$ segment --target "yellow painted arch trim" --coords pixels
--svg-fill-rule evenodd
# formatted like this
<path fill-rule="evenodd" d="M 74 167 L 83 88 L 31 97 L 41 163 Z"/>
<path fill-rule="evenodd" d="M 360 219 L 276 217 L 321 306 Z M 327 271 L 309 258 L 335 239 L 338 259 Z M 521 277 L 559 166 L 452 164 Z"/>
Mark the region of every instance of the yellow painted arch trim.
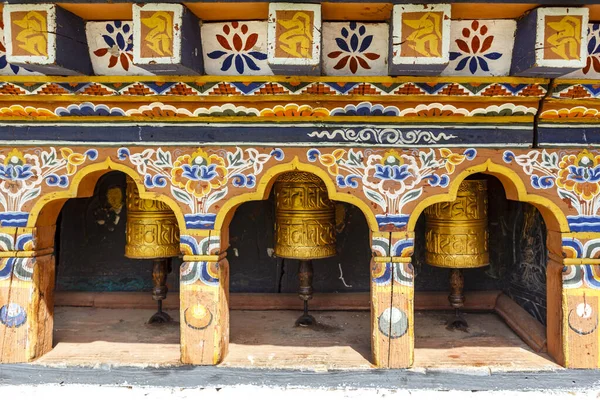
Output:
<path fill-rule="evenodd" d="M 235 196 L 229 199 L 218 212 L 215 223 L 215 229 L 221 230 L 230 212 L 243 203 L 250 201 L 264 200 L 268 198 L 272 185 L 275 181 L 275 177 L 285 172 L 298 170 L 296 171 L 308 172 L 317 176 L 323 181 L 327 188 L 329 199 L 349 203 L 356 206 L 363 212 L 371 231 L 379 231 L 378 224 L 372 209 L 366 203 L 356 196 L 349 194 L 337 192 L 335 184 L 328 173 L 316 166 L 299 162 L 297 155 L 291 162 L 274 166 L 267 170 L 260 179 L 254 192 Z"/>
<path fill-rule="evenodd" d="M 466 169 L 454 177 L 446 193 L 430 196 L 418 203 L 411 213 L 407 226 L 408 231 L 414 231 L 417 221 L 422 212 L 430 205 L 441 202 L 448 202 L 456 200 L 457 193 L 461 182 L 470 175 L 477 173 L 485 173 L 497 177 L 501 182 L 506 192 L 507 199 L 530 203 L 540 208 L 547 226 L 550 230 L 554 227 L 562 232 L 570 232 L 568 222 L 562 210 L 551 200 L 542 196 L 528 193 L 524 183 L 517 173 L 513 170 L 507 167 L 494 163 L 490 158 L 487 161 L 481 164 L 470 167 Z M 548 220 L 549 217 L 553 217 L 555 221 Z"/>
<path fill-rule="evenodd" d="M 137 171 L 125 165 L 115 162 L 108 156 L 105 161 L 91 164 L 84 167 L 77 171 L 71 178 L 71 184 L 67 189 L 48 193 L 40 197 L 36 202 L 30 212 L 29 218 L 26 226 L 32 228 L 36 226 L 38 217 L 43 208 L 50 203 L 59 200 L 81 197 L 80 190 L 80 185 L 85 178 L 92 173 L 102 171 L 120 171 L 126 174 L 132 178 L 136 184 L 141 198 L 157 200 L 164 202 L 171 208 L 175 215 L 181 232 L 185 231 L 185 223 L 183 214 L 178 203 L 173 199 L 166 195 L 147 191 L 143 183 L 143 178 L 139 175 Z"/>

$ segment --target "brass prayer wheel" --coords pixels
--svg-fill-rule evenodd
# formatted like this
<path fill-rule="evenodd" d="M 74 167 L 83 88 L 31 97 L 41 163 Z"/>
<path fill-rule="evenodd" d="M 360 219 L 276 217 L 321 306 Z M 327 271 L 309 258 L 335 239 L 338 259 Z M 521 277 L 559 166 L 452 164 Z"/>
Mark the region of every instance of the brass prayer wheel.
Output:
<path fill-rule="evenodd" d="M 487 197 L 487 180 L 467 180 L 462 182 L 459 188 L 456 200 L 452 202 L 437 203 L 425 209 L 426 219 L 426 235 L 425 239 L 426 253 L 426 262 L 430 265 L 445 268 L 476 268 L 485 266 L 489 264 L 488 240 Z"/>
<path fill-rule="evenodd" d="M 126 236 L 125 256 L 134 259 L 153 259 L 152 277 L 154 286 L 152 292 L 153 299 L 158 302 L 158 311 L 150 318 L 149 323 L 164 323 L 172 320 L 168 314 L 162 311 L 162 300 L 166 299 L 168 290 L 167 283 L 167 276 L 171 271 L 171 258 L 180 255 L 179 236 L 179 230 L 176 217 L 172 210 L 163 202 L 157 200 L 140 198 L 138 189 L 134 181 L 127 176 L 127 187 L 126 191 L 127 213 Z"/>
<path fill-rule="evenodd" d="M 288 172 L 281 175 L 276 182 L 274 191 L 276 212 L 275 221 L 275 253 L 278 257 L 305 260 L 317 259 L 330 257 L 336 254 L 335 219 L 335 205 L 328 197 L 327 190 L 324 183 L 315 175 L 303 172 Z"/>
<path fill-rule="evenodd" d="M 451 305 L 455 310 L 455 317 L 448 321 L 448 328 L 466 330 L 468 324 L 459 311 L 464 305 L 465 298 L 463 293 L 464 285 L 464 279 L 461 269 L 482 267 L 489 264 L 488 240 L 489 236 L 488 221 L 487 180 L 465 180 L 460 184 L 456 200 L 452 202 L 446 202 L 434 204 L 425 210 L 426 220 L 425 246 L 426 250 L 425 260 L 427 264 L 438 267 L 447 268 L 452 268 L 450 276 L 450 294 L 448 298 Z"/>
<path fill-rule="evenodd" d="M 304 312 L 296 322 L 296 326 L 310 326 L 316 323 L 315 318 L 308 314 L 308 300 L 312 299 L 313 291 L 312 285 L 313 275 L 313 269 L 312 260 L 330 257 L 336 255 L 335 205 L 328 197 L 326 186 L 322 180 L 310 173 L 297 171 L 285 173 L 279 176 L 274 188 L 275 200 L 275 253 L 278 257 L 301 260 L 298 271 L 299 283 L 299 297 L 304 303 Z"/>
<path fill-rule="evenodd" d="M 179 231 L 176 218 L 172 210 L 163 202 L 156 200 L 140 198 L 136 184 L 128 176 L 126 197 L 127 201 L 127 215 L 126 238 L 125 256 L 134 259 L 146 259 L 169 258 L 180 255 L 179 236 Z"/>

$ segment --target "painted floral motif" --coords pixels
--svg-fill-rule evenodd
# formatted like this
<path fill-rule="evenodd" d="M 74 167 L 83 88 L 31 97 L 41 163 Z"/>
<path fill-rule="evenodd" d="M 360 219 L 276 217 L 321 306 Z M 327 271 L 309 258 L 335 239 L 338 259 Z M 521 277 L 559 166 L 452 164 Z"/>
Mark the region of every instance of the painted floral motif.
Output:
<path fill-rule="evenodd" d="M 224 159 L 215 154 L 209 155 L 201 149 L 190 155 L 185 155 L 178 157 L 174 163 L 174 167 L 171 171 L 171 180 L 175 186 L 184 189 L 187 193 L 199 198 L 206 196 L 214 189 L 218 189 L 226 184 L 228 171 L 225 165 Z"/>
<path fill-rule="evenodd" d="M 336 75 L 340 76 L 349 75 L 387 75 L 387 64 L 389 25 L 382 23 L 360 23 L 354 22 L 327 22 L 323 24 L 323 70 L 326 75 Z"/>
<path fill-rule="evenodd" d="M 36 150 L 31 154 L 25 154 L 15 148 L 8 153 L 0 155 L 0 204 L 4 210 L 0 216 L 3 226 L 22 226 L 23 222 L 22 218 L 18 218 L 22 212 L 24 205 L 40 195 L 42 182 L 49 186 L 64 188 L 69 186 L 69 179 L 86 160 L 95 160 L 99 153 L 94 149 L 87 150 L 84 154 L 75 152 L 69 148 L 60 148 L 60 157 L 52 146 L 48 151 L 44 150 Z M 14 217 L 7 219 L 7 215 Z"/>
<path fill-rule="evenodd" d="M 531 179 L 531 184 L 534 189 L 549 189 L 556 187 L 558 196 L 576 211 L 577 215 L 567 217 L 571 231 L 600 231 L 600 219 L 597 214 L 600 209 L 600 155 L 596 152 L 592 153 L 588 150 L 584 150 L 577 154 L 571 154 L 561 155 L 557 152 L 549 152 L 545 150 L 533 150 L 525 154 L 517 156 L 511 151 L 505 151 L 503 156 L 506 163 L 516 162 Z"/>
<path fill-rule="evenodd" d="M 586 64 L 583 68 L 565 75 L 564 78 L 584 78 L 582 79 L 596 78 L 600 77 L 600 23 L 588 24 L 588 30 L 587 53 Z M 597 84 L 592 86 L 597 90 Z"/>
<path fill-rule="evenodd" d="M 354 22 L 350 22 L 347 27 L 343 27 L 340 31 L 341 37 L 336 37 L 335 41 L 339 50 L 328 52 L 327 57 L 334 59 L 338 62 L 332 67 L 336 70 L 340 70 L 348 66 L 353 75 L 358 71 L 359 66 L 367 70 L 372 69 L 368 62 L 379 59 L 380 55 L 369 50 L 373 42 L 373 35 L 367 34 L 367 30 L 365 25 Z"/>
<path fill-rule="evenodd" d="M 147 188 L 164 187 L 169 186 L 171 193 L 176 200 L 184 204 L 191 211 L 184 216 L 187 228 L 212 228 L 217 214 L 209 212 L 212 206 L 227 195 L 230 185 L 237 188 L 254 188 L 256 184 L 258 175 L 262 173 L 265 164 L 273 159 L 281 162 L 284 156 L 283 150 L 277 148 L 268 153 L 261 153 L 253 147 L 245 150 L 238 148 L 233 152 L 224 150 L 209 153 L 207 150 L 200 148 L 192 154 L 175 155 L 161 148 L 155 149 L 148 149 L 141 152 L 132 154 L 128 148 L 123 147 L 118 150 L 118 159 L 123 160 L 129 160 L 144 178 L 144 183 Z"/>
<path fill-rule="evenodd" d="M 456 44 L 461 52 L 450 52 L 450 60 L 459 60 L 454 70 L 461 71 L 468 66 L 471 73 L 474 75 L 479 68 L 484 71 L 489 72 L 488 60 L 498 60 L 502 55 L 500 52 L 490 52 L 494 39 L 494 35 L 488 34 L 488 25 L 482 24 L 478 21 L 474 20 L 469 28 L 462 28 L 462 38 L 456 39 Z"/>
<path fill-rule="evenodd" d="M 86 25 L 86 34 L 90 53 L 90 57 L 95 74 L 100 75 L 152 75 L 151 73 L 136 66 L 133 62 L 133 27 L 131 21 L 127 21 L 115 20 L 116 21 L 94 22 L 88 22 Z"/>
<path fill-rule="evenodd" d="M 590 24 L 588 32 L 588 55 L 586 65 L 581 72 L 586 75 L 592 70 L 600 75 L 600 22 L 595 24 Z"/>
<path fill-rule="evenodd" d="M 102 38 L 106 45 L 106 47 L 99 48 L 93 52 L 96 56 L 101 57 L 108 55 L 108 68 L 113 68 L 118 62 L 126 72 L 129 70 L 130 64 L 133 60 L 133 30 L 128 22 L 116 21 L 108 22 L 105 27 L 107 34 L 103 34 Z"/>
<path fill-rule="evenodd" d="M 455 170 L 456 166 L 467 160 L 472 160 L 476 155 L 476 149 L 468 149 L 461 153 L 455 153 L 451 150 L 442 148 L 437 150 L 402 152 L 391 150 L 386 152 L 365 150 L 343 149 L 338 149 L 328 154 L 323 154 L 319 149 L 313 148 L 306 153 L 310 162 L 318 162 L 327 168 L 329 173 L 336 178 L 336 185 L 340 188 L 358 188 L 362 183 L 362 189 L 366 197 L 380 208 L 383 213 L 375 216 L 381 228 L 390 225 L 398 228 L 406 225 L 409 215 L 402 213 L 403 206 L 418 199 L 423 194 L 423 185 L 447 187 L 450 182 L 450 176 Z"/>
<path fill-rule="evenodd" d="M 259 43 L 259 34 L 254 28 L 257 23 L 239 22 L 236 21 L 224 24 L 207 24 L 222 27 L 214 32 L 213 30 L 203 29 L 203 37 L 211 37 L 204 42 L 211 41 L 210 47 L 217 47 L 213 50 L 205 54 L 210 60 L 218 60 L 219 64 L 219 70 L 224 73 L 233 73 L 244 74 L 261 71 L 264 67 L 263 63 L 267 58 L 267 53 L 261 50 Z"/>

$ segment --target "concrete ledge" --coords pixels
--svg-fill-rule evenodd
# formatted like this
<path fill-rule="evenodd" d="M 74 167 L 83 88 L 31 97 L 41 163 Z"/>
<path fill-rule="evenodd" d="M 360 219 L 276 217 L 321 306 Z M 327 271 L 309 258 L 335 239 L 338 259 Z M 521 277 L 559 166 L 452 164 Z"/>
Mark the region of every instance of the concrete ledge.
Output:
<path fill-rule="evenodd" d="M 311 372 L 306 371 L 228 368 L 211 366 L 197 367 L 185 366 L 174 368 L 147 369 L 129 368 L 104 369 L 100 368 L 55 368 L 24 364 L 0 365 L 0 385 L 31 385 L 50 384 L 73 385 L 102 385 L 188 388 L 199 387 L 227 387 L 243 385 L 274 387 L 315 388 L 369 388 L 415 390 L 458 390 L 481 391 L 517 390 L 534 391 L 582 391 L 600 388 L 600 376 L 596 370 L 562 370 L 547 372 L 523 372 L 499 373 L 491 372 L 487 374 L 438 370 L 382 370 Z"/>

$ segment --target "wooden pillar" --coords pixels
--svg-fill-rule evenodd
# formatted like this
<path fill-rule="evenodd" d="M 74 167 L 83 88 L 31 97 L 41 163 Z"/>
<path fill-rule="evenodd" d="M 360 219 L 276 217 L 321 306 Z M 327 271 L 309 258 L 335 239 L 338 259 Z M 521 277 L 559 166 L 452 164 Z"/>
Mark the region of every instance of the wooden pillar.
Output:
<path fill-rule="evenodd" d="M 562 260 L 564 265 L 561 269 L 561 287 L 559 292 L 550 293 L 550 285 L 548 289 L 548 318 L 557 314 L 560 318 L 560 343 L 562 347 L 563 359 L 559 360 L 555 355 L 555 359 L 567 368 L 600 368 L 600 303 L 600 250 L 595 249 L 600 247 L 600 233 L 572 233 L 563 235 L 563 253 L 566 257 Z M 551 296 L 554 303 L 558 304 L 557 296 L 560 300 L 560 310 L 550 310 Z M 551 343 L 550 320 L 548 326 L 548 347 L 550 353 Z"/>
<path fill-rule="evenodd" d="M 55 272 L 55 261 L 52 248 L 54 236 L 55 226 L 40 228 L 0 228 L 0 363 L 30 362 L 52 349 L 53 320 L 53 297 Z"/>
<path fill-rule="evenodd" d="M 373 253 L 371 265 L 371 301 L 372 345 L 373 363 L 379 368 L 407 368 L 412 365 L 414 356 L 414 300 L 413 277 L 410 255 L 412 255 L 413 240 L 405 232 L 383 233 L 373 233 L 371 242 Z"/>
<path fill-rule="evenodd" d="M 212 365 L 221 362 L 226 353 L 229 340 L 229 315 L 228 294 L 229 266 L 224 254 L 221 250 L 220 233 L 216 231 L 197 231 L 181 235 L 181 243 L 184 254 L 184 262 L 181 266 L 180 277 L 180 317 L 181 359 L 183 363 L 198 365 Z"/>

